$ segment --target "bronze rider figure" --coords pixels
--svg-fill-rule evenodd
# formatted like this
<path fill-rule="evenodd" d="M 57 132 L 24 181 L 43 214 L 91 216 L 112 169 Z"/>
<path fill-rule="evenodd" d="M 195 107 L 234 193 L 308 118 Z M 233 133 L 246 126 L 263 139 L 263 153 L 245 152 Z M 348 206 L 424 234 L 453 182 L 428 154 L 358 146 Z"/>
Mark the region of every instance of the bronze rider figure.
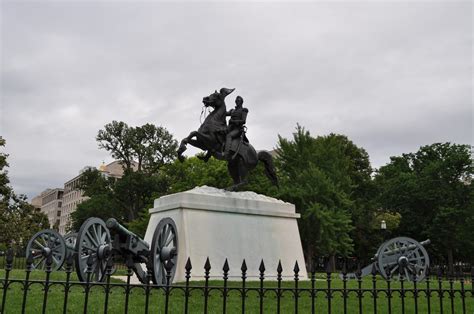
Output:
<path fill-rule="evenodd" d="M 243 99 L 241 96 L 237 96 L 235 101 L 236 105 L 234 109 L 232 109 L 225 114 L 230 117 L 229 123 L 227 128 L 227 132 L 225 144 L 224 155 L 227 160 L 231 159 L 230 152 L 232 145 L 233 140 L 240 137 L 245 137 L 242 140 L 246 139 L 245 136 L 245 128 L 246 118 L 248 113 L 248 109 L 243 107 Z"/>

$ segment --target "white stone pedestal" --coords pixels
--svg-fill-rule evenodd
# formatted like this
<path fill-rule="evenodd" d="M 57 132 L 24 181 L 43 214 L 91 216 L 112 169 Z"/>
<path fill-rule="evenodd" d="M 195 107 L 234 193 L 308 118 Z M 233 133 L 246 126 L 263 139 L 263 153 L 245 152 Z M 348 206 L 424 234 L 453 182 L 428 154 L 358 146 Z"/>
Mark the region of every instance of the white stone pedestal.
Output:
<path fill-rule="evenodd" d="M 229 280 L 241 280 L 241 265 L 244 258 L 246 260 L 248 280 L 258 280 L 259 273 L 258 269 L 262 258 L 265 264 L 265 280 L 276 280 L 278 263 L 280 259 L 283 269 L 283 280 L 290 280 L 294 278 L 293 269 L 297 260 L 300 270 L 299 275 L 301 279 L 307 279 L 305 264 L 297 223 L 297 218 L 301 216 L 295 213 L 295 208 L 293 204 L 251 192 L 230 192 L 210 187 L 204 186 L 187 191 L 162 197 L 154 201 L 154 208 L 148 210 L 151 214 L 145 237 L 146 242 L 150 243 L 154 232 L 160 220 L 167 217 L 172 218 L 176 224 L 178 237 L 178 260 L 174 282 L 185 281 L 185 265 L 187 258 L 191 258 L 192 265 L 191 280 L 203 280 L 205 260 L 208 256 L 211 264 L 211 279 L 222 279 L 222 270 L 226 257 L 230 266 Z"/>

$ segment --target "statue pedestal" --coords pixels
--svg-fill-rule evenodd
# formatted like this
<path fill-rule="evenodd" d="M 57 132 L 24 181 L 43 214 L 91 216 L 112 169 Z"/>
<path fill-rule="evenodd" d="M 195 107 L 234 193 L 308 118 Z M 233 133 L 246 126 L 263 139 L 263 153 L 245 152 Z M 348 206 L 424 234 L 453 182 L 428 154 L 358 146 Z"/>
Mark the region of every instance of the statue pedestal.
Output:
<path fill-rule="evenodd" d="M 156 228 L 161 219 L 169 217 L 174 220 L 177 228 L 178 244 L 178 257 L 177 266 L 174 282 L 185 281 L 185 267 L 186 261 L 190 256 L 192 265 L 191 280 L 204 280 L 204 264 L 208 256 L 211 266 L 211 279 L 222 279 L 222 270 L 226 257 L 230 267 L 229 280 L 241 280 L 241 266 L 244 258 L 246 262 L 248 280 L 258 280 L 260 263 L 263 258 L 265 265 L 265 280 L 276 280 L 278 263 L 281 259 L 283 280 L 292 280 L 294 276 L 293 269 L 297 260 L 300 269 L 299 276 L 302 280 L 307 278 L 302 248 L 296 219 L 301 216 L 295 213 L 295 208 L 293 204 L 251 192 L 230 192 L 210 187 L 204 186 L 187 191 L 165 196 L 155 200 L 153 208 L 149 210 L 151 216 L 144 239 L 150 244 Z"/>

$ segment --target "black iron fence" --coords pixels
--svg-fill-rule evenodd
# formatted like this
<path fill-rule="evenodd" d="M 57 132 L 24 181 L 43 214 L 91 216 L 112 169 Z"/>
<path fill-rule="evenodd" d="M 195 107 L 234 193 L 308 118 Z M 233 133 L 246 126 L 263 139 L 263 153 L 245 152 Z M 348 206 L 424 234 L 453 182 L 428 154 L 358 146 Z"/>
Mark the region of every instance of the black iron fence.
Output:
<path fill-rule="evenodd" d="M 439 268 L 438 273 L 428 270 L 429 274 L 424 281 L 407 281 L 405 277 L 383 279 L 377 275 L 375 266 L 370 277 L 362 278 L 359 269 L 354 280 L 348 279 L 345 265 L 341 274 L 332 274 L 320 269 L 310 269 L 309 278 L 300 278 L 299 264 L 295 263 L 292 280 L 284 280 L 282 274 L 283 270 L 279 264 L 276 278 L 267 278 L 265 274 L 265 265 L 262 260 L 259 269 L 260 273 L 258 277 L 247 277 L 247 267 L 244 259 L 240 269 L 241 273 L 239 280 L 230 280 L 227 261 L 222 268 L 222 277 L 210 277 L 211 264 L 208 260 L 199 273 L 204 273 L 204 281 L 192 281 L 193 267 L 189 258 L 185 266 L 185 282 L 170 284 L 172 265 L 167 264 L 166 284 L 156 285 L 151 283 L 152 273 L 147 273 L 147 284 L 132 284 L 132 261 L 124 274 L 124 282 L 113 276 L 114 264 L 111 258 L 107 263 L 104 282 L 91 282 L 93 271 L 91 261 L 86 269 L 87 279 L 85 283 L 75 280 L 73 256 L 68 256 L 63 271 L 52 272 L 51 268 L 52 262 L 51 258 L 46 259 L 46 271 L 33 271 L 32 257 L 25 260 L 26 266 L 24 270 L 14 270 L 14 254 L 10 251 L 5 257 L 5 269 L 0 273 L 1 289 L 1 306 L 0 313 L 67 313 L 71 312 L 96 313 L 242 313 L 470 313 L 474 313 L 474 267 L 467 278 L 461 274 L 461 268 L 448 274 L 447 281 Z"/>

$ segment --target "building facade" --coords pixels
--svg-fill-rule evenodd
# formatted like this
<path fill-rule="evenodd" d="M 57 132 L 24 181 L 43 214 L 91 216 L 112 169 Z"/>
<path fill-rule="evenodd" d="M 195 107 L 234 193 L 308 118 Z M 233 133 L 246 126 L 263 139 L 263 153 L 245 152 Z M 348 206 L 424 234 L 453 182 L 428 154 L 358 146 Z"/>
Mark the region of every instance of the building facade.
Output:
<path fill-rule="evenodd" d="M 47 215 L 49 223 L 50 228 L 56 228 L 59 226 L 61 214 L 62 207 L 63 189 L 57 188 L 53 189 L 47 189 L 38 196 L 32 199 L 32 205 L 38 208 L 38 204 L 41 204 L 39 208 L 43 213 Z"/>
<path fill-rule="evenodd" d="M 71 215 L 77 208 L 79 204 L 88 198 L 83 195 L 83 191 L 80 190 L 80 181 L 83 174 L 86 170 L 95 169 L 95 167 L 86 167 L 81 170 L 77 176 L 69 180 L 64 184 L 64 188 L 47 189 L 37 196 L 31 199 L 31 203 L 34 207 L 39 209 L 48 216 L 50 228 L 58 230 L 61 235 L 65 235 L 68 231 L 71 223 Z M 118 160 L 105 165 L 104 162 L 97 170 L 105 177 L 116 178 L 122 178 L 124 171 L 122 165 Z M 134 169 L 137 170 L 137 165 L 133 164 Z"/>
<path fill-rule="evenodd" d="M 66 234 L 70 224 L 71 220 L 71 215 L 76 209 L 78 204 L 87 199 L 88 198 L 83 196 L 83 192 L 79 188 L 80 180 L 84 171 L 88 169 L 88 166 L 81 171 L 79 175 L 68 181 L 64 184 L 63 205 L 61 214 L 60 219 L 59 228 L 59 232 L 62 236 Z"/>
<path fill-rule="evenodd" d="M 80 171 L 79 175 L 68 181 L 64 185 L 64 189 L 62 209 L 60 218 L 59 229 L 59 233 L 63 235 L 67 233 L 71 223 L 71 215 L 77 208 L 78 204 L 89 198 L 83 195 L 83 191 L 79 189 L 80 182 L 82 175 L 86 170 L 95 169 L 94 167 L 85 167 Z M 104 177 L 121 178 L 124 172 L 122 165 L 119 161 L 115 161 L 106 165 L 103 163 L 98 169 Z"/>

